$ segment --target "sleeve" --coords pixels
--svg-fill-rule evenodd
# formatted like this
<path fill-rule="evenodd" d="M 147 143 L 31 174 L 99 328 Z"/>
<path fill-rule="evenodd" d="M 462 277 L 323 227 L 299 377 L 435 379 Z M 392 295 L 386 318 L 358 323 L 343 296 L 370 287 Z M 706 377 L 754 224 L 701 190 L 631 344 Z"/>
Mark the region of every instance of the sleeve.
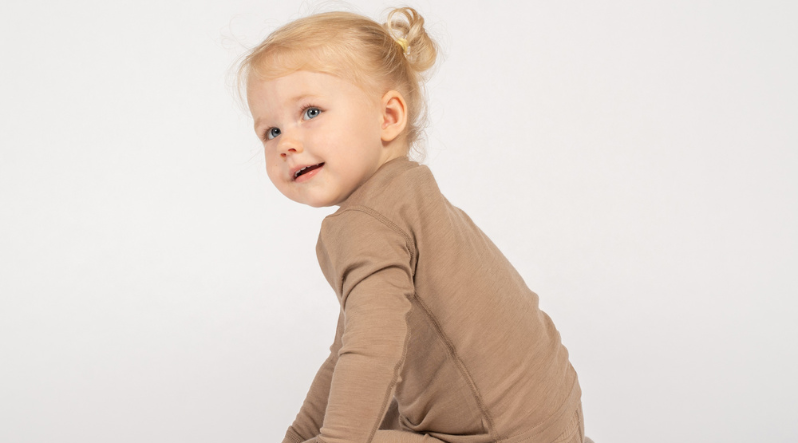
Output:
<path fill-rule="evenodd" d="M 335 337 L 334 341 L 330 348 L 330 354 L 318 371 L 313 381 L 303 404 L 293 423 L 288 429 L 282 443 L 300 443 L 318 435 L 323 421 L 329 395 L 331 379 L 341 346 L 344 323 L 343 311 L 339 315 Z"/>
<path fill-rule="evenodd" d="M 414 295 L 413 266 L 414 249 L 409 237 L 389 221 L 376 214 L 355 210 L 350 210 L 329 219 L 329 223 L 323 224 L 321 239 L 327 268 L 333 270 L 330 281 L 340 295 L 344 319 L 344 330 L 342 344 L 332 377 L 328 402 L 322 428 L 316 441 L 322 443 L 369 443 L 378 429 L 393 398 L 404 362 L 409 339 L 407 319 L 412 307 L 411 299 Z"/>

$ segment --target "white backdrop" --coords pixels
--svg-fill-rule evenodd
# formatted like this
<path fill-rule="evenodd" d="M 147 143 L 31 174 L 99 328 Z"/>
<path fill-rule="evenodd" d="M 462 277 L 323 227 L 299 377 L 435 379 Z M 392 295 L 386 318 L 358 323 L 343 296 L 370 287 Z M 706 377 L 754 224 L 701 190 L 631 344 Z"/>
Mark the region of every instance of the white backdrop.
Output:
<path fill-rule="evenodd" d="M 601 442 L 798 442 L 798 302 L 798 3 L 785 1 L 498 2 L 412 0 L 445 52 L 430 84 L 429 165 L 448 200 L 465 210 L 515 264 L 559 329 L 582 383 L 587 435 Z M 224 76 L 234 59 L 277 27 L 317 5 L 285 1 L 9 1 L 0 6 L 0 442 L 276 442 L 282 438 L 331 342 L 338 304 L 317 266 L 314 248 L 321 219 L 337 208 L 314 209 L 291 202 L 271 187 L 248 115 L 237 106 Z M 352 9 L 379 19 L 390 1 L 353 1 Z"/>

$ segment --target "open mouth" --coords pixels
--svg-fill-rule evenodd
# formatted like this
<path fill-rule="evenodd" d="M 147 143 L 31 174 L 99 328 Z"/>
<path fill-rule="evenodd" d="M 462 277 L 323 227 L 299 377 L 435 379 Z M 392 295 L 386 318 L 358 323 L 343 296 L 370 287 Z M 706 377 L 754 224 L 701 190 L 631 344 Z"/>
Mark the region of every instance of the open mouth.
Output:
<path fill-rule="evenodd" d="M 297 171 L 294 177 L 294 180 L 298 179 L 301 176 L 321 167 L 325 164 L 323 162 L 315 165 L 308 166 Z"/>

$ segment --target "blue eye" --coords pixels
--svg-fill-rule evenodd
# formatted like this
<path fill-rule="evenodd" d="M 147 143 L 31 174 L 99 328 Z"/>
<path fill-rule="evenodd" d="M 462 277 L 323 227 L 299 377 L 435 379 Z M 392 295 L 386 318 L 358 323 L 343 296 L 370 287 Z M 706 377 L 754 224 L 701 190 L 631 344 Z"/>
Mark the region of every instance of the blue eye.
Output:
<path fill-rule="evenodd" d="M 308 120 L 316 117 L 320 114 L 321 110 L 315 107 L 311 107 L 307 109 L 306 109 L 303 115 L 304 118 L 305 116 L 305 120 Z"/>
<path fill-rule="evenodd" d="M 266 136 L 266 140 L 270 140 L 280 135 L 281 132 L 279 128 L 271 128 L 267 131 Z"/>

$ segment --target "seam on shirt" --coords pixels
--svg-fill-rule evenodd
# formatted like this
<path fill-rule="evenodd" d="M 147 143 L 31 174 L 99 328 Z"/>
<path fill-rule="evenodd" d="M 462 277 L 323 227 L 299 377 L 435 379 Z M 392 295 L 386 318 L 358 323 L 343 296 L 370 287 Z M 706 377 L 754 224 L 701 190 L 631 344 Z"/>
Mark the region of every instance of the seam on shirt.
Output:
<path fill-rule="evenodd" d="M 498 443 L 502 441 L 496 431 L 494 421 L 486 406 L 478 389 L 470 373 L 457 353 L 453 343 L 449 339 L 443 331 L 441 324 L 424 302 L 415 294 L 415 298 L 432 322 L 436 331 L 454 359 L 461 373 L 468 383 L 477 402 L 477 404 L 487 422 L 488 427 L 488 431 L 492 439 Z"/>
<path fill-rule="evenodd" d="M 373 439 L 383 420 L 387 409 L 390 405 L 390 397 L 393 390 L 398 381 L 400 369 L 404 364 L 406 358 L 410 336 L 409 323 L 408 318 L 412 310 L 409 310 L 405 315 L 405 326 L 407 331 L 403 347 L 402 355 L 400 359 L 394 367 L 393 376 L 391 382 L 388 386 L 383 399 L 383 405 L 379 415 L 378 414 L 379 419 L 372 430 L 367 441 L 371 442 Z M 414 293 L 412 298 L 417 298 Z"/>
<path fill-rule="evenodd" d="M 389 219 L 380 213 L 366 206 L 352 206 L 354 207 L 347 208 L 340 212 L 329 215 L 328 218 L 336 217 L 349 211 L 356 211 L 364 213 L 371 216 L 400 235 L 404 238 L 407 246 L 411 253 L 411 259 L 416 257 L 415 248 L 411 240 L 410 236 L 406 233 L 397 225 Z"/>

